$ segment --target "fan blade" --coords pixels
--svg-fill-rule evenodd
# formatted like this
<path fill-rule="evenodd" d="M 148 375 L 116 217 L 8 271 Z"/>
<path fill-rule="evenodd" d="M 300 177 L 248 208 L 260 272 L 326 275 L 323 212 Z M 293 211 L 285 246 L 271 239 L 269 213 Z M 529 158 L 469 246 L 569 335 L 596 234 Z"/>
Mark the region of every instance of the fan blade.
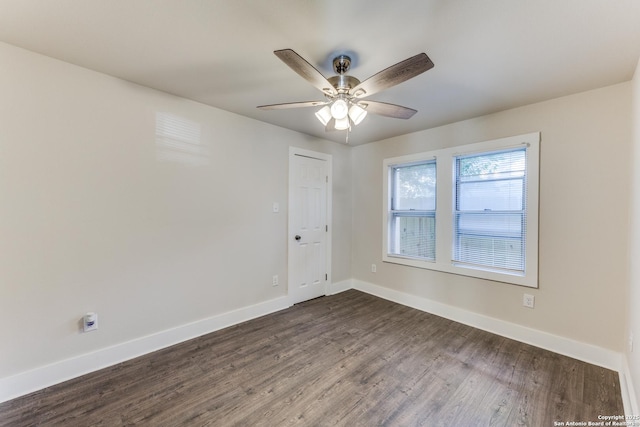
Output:
<path fill-rule="evenodd" d="M 399 84 L 416 76 L 434 67 L 433 63 L 425 53 L 421 53 L 389 67 L 367 79 L 352 89 L 349 93 L 358 98 L 365 97 Z"/>
<path fill-rule="evenodd" d="M 274 54 L 279 58 L 294 71 L 322 92 L 331 95 L 337 95 L 337 91 L 323 75 L 307 61 L 291 49 L 275 50 Z"/>
<path fill-rule="evenodd" d="M 298 102 L 275 104 L 258 106 L 257 108 L 265 110 L 282 109 L 298 108 L 319 106 L 327 104 L 329 102 L 321 101 L 308 101 L 304 102 Z"/>
<path fill-rule="evenodd" d="M 412 117 L 418 111 L 413 109 L 393 104 L 375 101 L 361 101 L 357 103 L 368 112 L 374 114 L 393 118 L 408 119 Z"/>

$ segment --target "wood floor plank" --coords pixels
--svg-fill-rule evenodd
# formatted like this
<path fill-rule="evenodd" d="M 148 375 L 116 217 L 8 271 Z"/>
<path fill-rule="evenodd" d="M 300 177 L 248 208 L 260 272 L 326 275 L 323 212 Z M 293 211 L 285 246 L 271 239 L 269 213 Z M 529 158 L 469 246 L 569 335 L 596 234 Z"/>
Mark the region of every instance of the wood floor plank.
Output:
<path fill-rule="evenodd" d="M 305 302 L 285 310 L 256 319 L 0 404 L 0 426 L 175 426 L 179 425 L 214 426 L 526 426 L 553 425 L 553 421 L 597 421 L 597 415 L 623 414 L 618 376 L 613 372 L 353 290 Z"/>

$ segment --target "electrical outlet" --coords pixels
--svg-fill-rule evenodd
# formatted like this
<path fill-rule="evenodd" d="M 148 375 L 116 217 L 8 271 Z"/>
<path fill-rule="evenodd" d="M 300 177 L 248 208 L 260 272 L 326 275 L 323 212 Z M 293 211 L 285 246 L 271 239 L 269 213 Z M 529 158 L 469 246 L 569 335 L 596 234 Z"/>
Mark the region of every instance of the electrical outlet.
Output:
<path fill-rule="evenodd" d="M 97 313 L 96 313 L 91 312 L 84 315 L 83 320 L 83 331 L 86 332 L 93 331 L 98 329 L 98 317 Z"/>
<path fill-rule="evenodd" d="M 535 304 L 535 297 L 532 295 L 528 294 L 524 294 L 523 297 L 523 306 L 533 309 Z"/>
<path fill-rule="evenodd" d="M 273 275 L 272 280 L 272 286 L 278 286 L 279 284 L 279 276 L 277 275 Z"/>
<path fill-rule="evenodd" d="M 372 273 L 376 273 L 377 269 L 377 268 L 376 264 L 371 264 L 371 271 Z"/>

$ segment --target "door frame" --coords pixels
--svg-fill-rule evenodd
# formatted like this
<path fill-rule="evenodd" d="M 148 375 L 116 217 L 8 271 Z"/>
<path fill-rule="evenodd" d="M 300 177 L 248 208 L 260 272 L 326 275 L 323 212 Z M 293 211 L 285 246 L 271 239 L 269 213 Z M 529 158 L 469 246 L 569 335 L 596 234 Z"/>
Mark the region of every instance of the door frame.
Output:
<path fill-rule="evenodd" d="M 328 231 L 326 234 L 325 249 L 325 257 L 326 279 L 324 285 L 324 295 L 329 295 L 332 281 L 331 266 L 332 240 L 332 172 L 332 155 L 290 146 L 289 149 L 289 173 L 287 221 L 288 222 L 287 243 L 288 252 L 287 277 L 287 294 L 289 301 L 289 305 L 293 305 L 290 289 L 292 281 L 293 249 L 293 242 L 296 231 L 292 229 L 292 212 L 294 188 L 294 180 L 292 164 L 296 156 L 306 157 L 326 161 L 327 167 L 326 216 Z"/>

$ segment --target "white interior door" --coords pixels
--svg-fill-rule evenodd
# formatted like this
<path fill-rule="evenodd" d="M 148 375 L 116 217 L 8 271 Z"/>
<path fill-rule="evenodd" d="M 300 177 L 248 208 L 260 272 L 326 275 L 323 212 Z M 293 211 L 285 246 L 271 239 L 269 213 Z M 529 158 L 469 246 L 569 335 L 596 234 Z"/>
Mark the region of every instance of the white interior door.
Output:
<path fill-rule="evenodd" d="M 313 157 L 314 153 L 307 153 L 303 154 L 292 152 L 290 157 L 289 214 L 289 296 L 292 304 L 318 297 L 327 294 L 327 283 L 328 279 L 327 258 L 328 224 L 327 217 L 327 191 L 329 179 L 329 159 Z"/>

